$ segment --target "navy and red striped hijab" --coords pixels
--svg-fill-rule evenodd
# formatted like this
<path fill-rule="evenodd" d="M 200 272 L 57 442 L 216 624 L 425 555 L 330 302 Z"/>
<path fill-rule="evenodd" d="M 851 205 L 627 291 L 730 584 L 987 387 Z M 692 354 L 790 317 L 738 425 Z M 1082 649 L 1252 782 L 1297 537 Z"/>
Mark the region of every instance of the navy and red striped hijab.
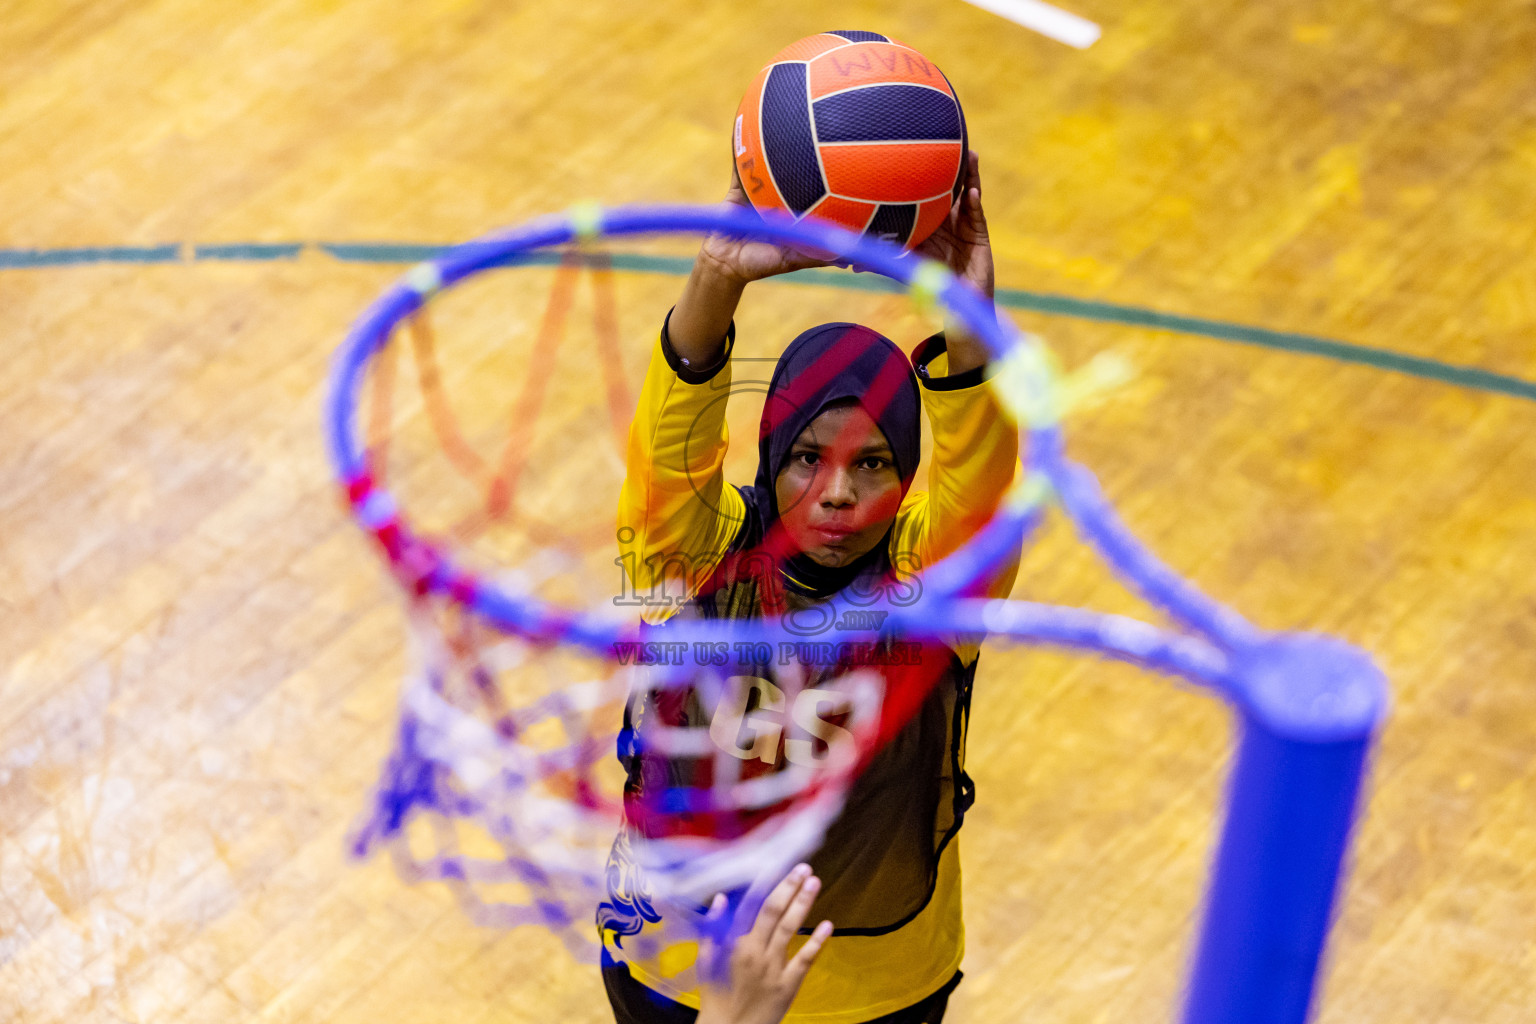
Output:
<path fill-rule="evenodd" d="M 783 352 L 772 375 L 760 423 L 759 462 L 754 487 L 739 489 L 748 506 L 749 522 L 736 546 L 759 546 L 779 520 L 775 483 L 799 434 L 827 408 L 853 401 L 861 405 L 879 427 L 890 446 L 905 496 L 920 462 L 921 402 L 918 383 L 908 358 L 893 342 L 869 328 L 849 323 L 827 323 L 802 332 Z M 797 551 L 781 559 L 792 580 L 819 596 L 836 591 L 866 570 L 887 568 L 887 542 L 882 541 L 870 552 L 846 566 L 835 568 L 821 566 Z"/>

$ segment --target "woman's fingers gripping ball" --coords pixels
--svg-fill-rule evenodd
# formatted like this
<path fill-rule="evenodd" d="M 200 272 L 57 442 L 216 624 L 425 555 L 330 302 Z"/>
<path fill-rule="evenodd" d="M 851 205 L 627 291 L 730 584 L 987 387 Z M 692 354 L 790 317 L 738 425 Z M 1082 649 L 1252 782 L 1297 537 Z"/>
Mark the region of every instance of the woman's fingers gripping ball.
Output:
<path fill-rule="evenodd" d="M 701 984 L 701 1009 L 697 1024 L 779 1024 L 834 926 L 823 920 L 793 956 L 788 955 L 788 947 L 807 917 L 821 885 L 807 864 L 798 865 L 779 883 L 764 902 L 751 929 L 737 941 L 729 957 L 729 977 L 720 984 Z M 717 896 L 709 914 L 717 919 L 725 911 L 725 896 Z"/>
<path fill-rule="evenodd" d="M 741 285 L 754 281 L 803 269 L 826 266 L 836 254 L 803 252 L 790 246 L 718 234 L 706 236 L 701 248 L 701 255 L 717 272 Z M 733 162 L 731 181 L 724 201 L 728 205 L 751 208 Z"/>

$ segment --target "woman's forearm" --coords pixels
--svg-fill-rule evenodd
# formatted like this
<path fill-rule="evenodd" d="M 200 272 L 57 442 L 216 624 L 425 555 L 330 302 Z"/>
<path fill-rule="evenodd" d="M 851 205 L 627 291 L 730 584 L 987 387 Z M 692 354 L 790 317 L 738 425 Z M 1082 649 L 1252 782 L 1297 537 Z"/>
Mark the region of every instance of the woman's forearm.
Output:
<path fill-rule="evenodd" d="M 988 362 L 988 353 L 985 347 L 955 315 L 945 312 L 945 345 L 948 356 L 947 365 L 947 373 L 951 375 L 962 373 L 984 365 Z M 996 316 L 994 308 L 992 315 Z"/>
<path fill-rule="evenodd" d="M 719 359 L 724 342 L 745 286 L 745 282 L 727 272 L 702 251 L 696 259 L 692 270 L 669 320 L 668 337 L 674 351 L 690 366 L 709 366 Z"/>

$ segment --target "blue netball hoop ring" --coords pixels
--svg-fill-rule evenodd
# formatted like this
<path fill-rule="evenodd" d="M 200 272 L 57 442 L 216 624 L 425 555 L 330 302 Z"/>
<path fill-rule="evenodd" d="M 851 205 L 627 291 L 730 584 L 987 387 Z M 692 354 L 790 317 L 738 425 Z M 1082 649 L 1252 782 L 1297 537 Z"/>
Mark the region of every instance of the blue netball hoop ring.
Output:
<path fill-rule="evenodd" d="M 1385 679 L 1367 654 L 1321 634 L 1267 633 L 1203 594 L 1157 559 L 1131 534 L 1105 500 L 1091 472 L 1065 457 L 1061 427 L 1061 390 L 1044 345 L 996 315 L 986 300 L 943 268 L 882 242 L 814 221 L 766 219 L 746 208 L 688 206 L 584 207 L 459 246 L 411 270 L 362 314 L 335 357 L 324 418 L 330 457 L 351 511 L 412 595 L 452 600 L 495 629 L 540 644 L 574 645 L 601 657 L 637 637 L 637 623 L 580 609 L 558 607 L 469 570 L 446 549 L 416 534 L 389 492 L 374 482 L 359 420 L 360 395 L 371 361 L 387 344 L 396 326 L 438 293 L 482 271 L 524 262 L 541 249 L 604 237 L 723 233 L 829 253 L 904 285 L 919 302 L 939 302 L 963 321 L 988 349 L 996 368 L 990 384 L 1020 426 L 1026 471 L 991 523 L 951 556 L 921 572 L 921 600 L 905 606 L 882 604 L 890 628 L 919 636 L 972 632 L 1093 652 L 1188 680 L 1232 706 L 1240 726 L 1225 799 L 1224 818 L 1184 998 L 1183 1020 L 1189 1024 L 1235 1021 L 1292 1024 L 1307 1019 L 1353 827 L 1362 778 L 1388 703 Z M 1084 609 L 965 596 L 1040 520 L 1051 499 L 1126 585 L 1168 614 L 1181 631 Z M 774 622 L 670 623 L 671 640 L 777 642 L 795 639 Z M 410 808 L 408 798 L 376 813 L 374 836 L 397 829 Z M 413 768 L 397 747 L 394 795 L 417 792 L 399 782 Z"/>

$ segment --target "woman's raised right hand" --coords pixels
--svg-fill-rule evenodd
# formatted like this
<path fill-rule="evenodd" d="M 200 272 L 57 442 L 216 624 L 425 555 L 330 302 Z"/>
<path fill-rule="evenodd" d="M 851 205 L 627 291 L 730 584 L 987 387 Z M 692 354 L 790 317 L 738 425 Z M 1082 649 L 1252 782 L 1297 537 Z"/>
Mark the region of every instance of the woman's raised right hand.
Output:
<path fill-rule="evenodd" d="M 713 234 L 706 237 L 701 247 L 700 257 L 708 262 L 715 272 L 742 284 L 802 269 L 832 265 L 831 261 L 810 256 L 791 247 L 778 245 L 770 242 Z M 726 204 L 747 208 L 751 207 L 733 162 L 731 174 L 731 183 L 725 198 Z"/>

